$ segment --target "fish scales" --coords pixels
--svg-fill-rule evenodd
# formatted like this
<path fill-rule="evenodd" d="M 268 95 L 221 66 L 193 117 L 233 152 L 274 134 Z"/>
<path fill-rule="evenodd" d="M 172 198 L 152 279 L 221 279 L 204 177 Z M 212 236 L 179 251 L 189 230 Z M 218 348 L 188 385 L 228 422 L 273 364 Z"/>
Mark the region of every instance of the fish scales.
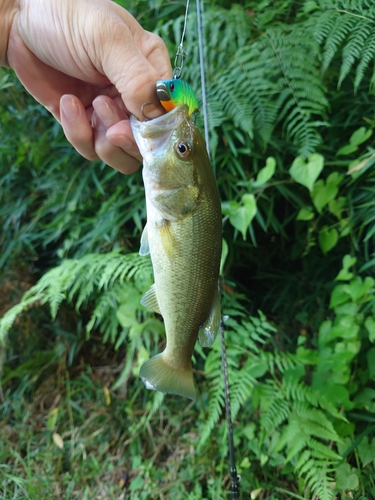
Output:
<path fill-rule="evenodd" d="M 191 359 L 198 332 L 204 346 L 212 343 L 219 325 L 220 317 L 220 302 L 218 296 L 218 279 L 221 251 L 221 234 L 222 230 L 220 202 L 217 188 L 202 136 L 188 115 L 188 107 L 183 104 L 164 116 L 148 122 L 140 122 L 132 117 L 132 126 L 134 135 L 144 159 L 143 174 L 146 194 L 147 224 L 142 237 L 140 254 L 150 253 L 153 267 L 155 283 L 142 302 L 162 314 L 165 324 L 167 343 L 164 352 L 147 361 L 141 368 L 140 375 L 148 388 L 195 398 L 196 394 L 192 371 Z M 186 149 L 181 157 L 177 148 L 183 144 Z"/>

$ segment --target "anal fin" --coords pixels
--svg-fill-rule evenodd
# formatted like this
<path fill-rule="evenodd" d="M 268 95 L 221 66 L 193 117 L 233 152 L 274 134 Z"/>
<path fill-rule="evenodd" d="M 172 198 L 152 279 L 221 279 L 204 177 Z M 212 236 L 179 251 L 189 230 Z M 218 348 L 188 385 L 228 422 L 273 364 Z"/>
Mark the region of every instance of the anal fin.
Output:
<path fill-rule="evenodd" d="M 160 314 L 161 314 L 159 304 L 157 298 L 155 285 L 154 283 L 151 287 L 145 294 L 141 299 L 140 303 L 145 307 Z"/>
<path fill-rule="evenodd" d="M 213 301 L 211 309 L 207 319 L 205 323 L 201 326 L 199 330 L 198 337 L 200 344 L 204 347 L 208 347 L 212 345 L 215 339 L 220 327 L 221 315 L 221 306 L 218 287 L 215 292 Z"/>

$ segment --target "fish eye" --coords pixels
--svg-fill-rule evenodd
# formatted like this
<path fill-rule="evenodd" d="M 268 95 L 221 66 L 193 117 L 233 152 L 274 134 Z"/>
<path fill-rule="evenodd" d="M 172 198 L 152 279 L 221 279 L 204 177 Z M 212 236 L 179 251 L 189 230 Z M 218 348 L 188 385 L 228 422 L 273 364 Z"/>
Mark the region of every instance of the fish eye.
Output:
<path fill-rule="evenodd" d="M 179 157 L 184 159 L 189 157 L 192 151 L 190 144 L 185 141 L 178 141 L 175 145 L 175 150 L 177 154 Z"/>
<path fill-rule="evenodd" d="M 170 82 L 169 87 L 172 93 L 175 89 L 175 86 L 173 82 Z"/>

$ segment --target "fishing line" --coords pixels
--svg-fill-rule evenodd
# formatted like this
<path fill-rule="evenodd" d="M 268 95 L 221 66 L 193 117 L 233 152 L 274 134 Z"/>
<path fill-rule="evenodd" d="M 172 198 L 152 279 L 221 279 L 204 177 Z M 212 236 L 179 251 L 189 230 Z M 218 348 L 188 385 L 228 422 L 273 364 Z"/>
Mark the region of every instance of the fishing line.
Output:
<path fill-rule="evenodd" d="M 208 117 L 208 112 L 206 94 L 206 90 L 205 71 L 204 62 L 203 39 L 203 33 L 202 28 L 201 13 L 200 0 L 196 0 L 197 18 L 198 30 L 199 52 L 200 64 L 201 82 L 202 98 L 202 102 L 204 125 L 204 130 L 206 146 L 209 158 L 210 156 L 209 140 Z"/>
<path fill-rule="evenodd" d="M 228 371 L 224 330 L 224 323 L 223 316 L 221 316 L 220 327 L 220 334 L 222 353 L 222 365 L 224 384 L 225 402 L 228 436 L 228 440 L 230 467 L 230 473 L 232 500 L 239 500 L 240 496 L 239 483 L 241 477 L 237 474 L 235 458 L 235 452 L 233 438 L 233 429 L 231 416 L 230 397 Z M 201 17 L 202 13 L 200 4 L 200 0 L 196 0 L 199 47 L 202 94 L 202 102 L 206 148 L 210 157 L 209 146 L 208 119 L 208 112 L 206 94 L 206 85 L 203 46 L 203 30 Z M 185 26 L 186 24 L 186 16 L 185 18 Z"/>
<path fill-rule="evenodd" d="M 180 42 L 176 53 L 174 62 L 173 79 L 177 79 L 181 78 L 182 70 L 184 64 L 184 60 L 187 54 L 184 49 L 183 45 L 186 29 L 188 14 L 189 4 L 189 0 L 187 0 L 184 20 L 184 24 Z"/>

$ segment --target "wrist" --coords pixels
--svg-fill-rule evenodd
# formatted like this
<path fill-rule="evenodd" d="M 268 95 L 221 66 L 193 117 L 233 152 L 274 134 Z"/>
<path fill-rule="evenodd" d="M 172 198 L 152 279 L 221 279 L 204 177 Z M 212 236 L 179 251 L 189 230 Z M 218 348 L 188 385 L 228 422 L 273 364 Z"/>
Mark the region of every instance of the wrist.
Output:
<path fill-rule="evenodd" d="M 0 66 L 9 66 L 7 57 L 7 53 L 9 37 L 14 17 L 17 13 L 19 1 L 17 0 L 0 0 Z"/>

